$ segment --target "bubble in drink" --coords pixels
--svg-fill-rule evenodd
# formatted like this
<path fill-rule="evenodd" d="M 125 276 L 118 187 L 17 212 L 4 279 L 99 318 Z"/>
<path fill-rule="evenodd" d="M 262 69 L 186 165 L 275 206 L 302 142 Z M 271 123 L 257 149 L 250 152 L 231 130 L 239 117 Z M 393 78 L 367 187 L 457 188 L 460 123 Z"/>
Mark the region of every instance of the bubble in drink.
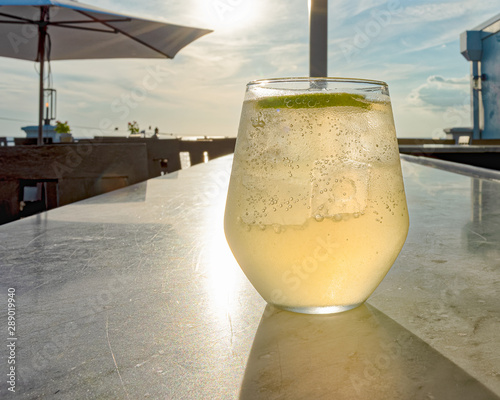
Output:
<path fill-rule="evenodd" d="M 332 307 L 351 308 L 362 303 L 376 288 L 393 264 L 403 245 L 408 229 L 408 218 L 398 150 L 389 96 L 383 93 L 364 94 L 310 90 L 304 93 L 282 91 L 277 95 L 269 95 L 270 90 L 256 88 L 248 95 L 243 107 L 226 207 L 225 222 L 226 237 L 235 257 L 252 284 L 267 301 L 291 310 L 309 312 L 328 312 Z"/>

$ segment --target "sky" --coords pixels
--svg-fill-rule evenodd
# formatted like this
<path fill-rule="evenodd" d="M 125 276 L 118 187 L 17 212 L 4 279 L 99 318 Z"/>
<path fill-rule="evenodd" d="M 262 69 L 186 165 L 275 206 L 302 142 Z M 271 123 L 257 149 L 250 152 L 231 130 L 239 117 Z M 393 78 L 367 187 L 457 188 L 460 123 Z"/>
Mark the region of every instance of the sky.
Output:
<path fill-rule="evenodd" d="M 86 0 L 82 2 L 114 11 L 176 24 L 215 30 L 181 50 L 173 59 L 72 60 L 51 62 L 52 85 L 57 91 L 57 120 L 68 122 L 75 137 L 91 137 L 95 135 L 127 135 L 127 122 L 137 121 L 141 130 L 158 127 L 163 136 L 236 136 L 246 83 L 254 79 L 305 76 L 309 74 L 308 0 L 153 0 L 141 2 L 129 0 Z M 461 32 L 473 28 L 500 13 L 500 0 L 450 0 L 434 1 L 412 0 L 329 0 L 328 33 L 328 75 L 332 77 L 364 78 L 386 81 L 389 87 L 398 137 L 444 138 L 443 128 L 470 125 L 470 64 L 460 53 L 459 38 Z M 0 57 L 0 136 L 24 136 L 21 126 L 36 125 L 38 116 L 38 75 L 36 63 Z M 154 74 L 158 84 L 146 91 L 141 83 L 148 74 Z M 100 122 L 112 120 L 112 129 L 104 131 L 99 128 Z"/>

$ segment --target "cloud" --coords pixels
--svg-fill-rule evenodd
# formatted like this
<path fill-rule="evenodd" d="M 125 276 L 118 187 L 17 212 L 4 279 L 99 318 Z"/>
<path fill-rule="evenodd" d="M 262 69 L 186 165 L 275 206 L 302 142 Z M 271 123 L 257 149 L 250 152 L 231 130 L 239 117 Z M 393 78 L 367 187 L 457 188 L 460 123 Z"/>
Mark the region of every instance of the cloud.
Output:
<path fill-rule="evenodd" d="M 411 91 L 407 99 L 410 104 L 415 106 L 430 107 L 441 111 L 455 107 L 462 107 L 469 104 L 470 98 L 469 75 L 459 78 L 446 78 L 438 75 L 434 75 L 427 78 L 426 82 Z"/>
<path fill-rule="evenodd" d="M 452 3 L 446 2 L 423 4 L 409 6 L 405 8 L 402 14 L 402 18 L 406 23 L 413 22 L 432 22 L 458 18 L 466 14 L 467 12 L 475 7 L 475 3 L 468 0 L 464 0 L 462 1 L 456 1 Z"/>
<path fill-rule="evenodd" d="M 308 56 L 309 46 L 304 43 L 291 43 L 281 46 L 276 46 L 268 50 L 267 59 L 270 60 L 270 65 L 274 67 L 275 73 L 281 76 L 294 76 L 294 75 L 307 73 L 308 63 Z"/>
<path fill-rule="evenodd" d="M 428 82 L 433 82 L 438 84 L 440 83 L 444 85 L 458 85 L 462 86 L 470 84 L 469 83 L 469 76 L 467 75 L 463 77 L 459 78 L 445 78 L 441 76 L 436 76 L 436 75 L 428 78 Z"/>
<path fill-rule="evenodd" d="M 59 61 L 52 63 L 54 87 L 58 90 L 58 118 L 69 121 L 71 126 L 99 126 L 100 120 L 107 119 L 124 131 L 128 120 L 137 120 L 142 128 L 149 125 L 159 126 L 161 130 L 181 134 L 203 134 L 232 135 L 236 133 L 246 83 L 252 79 L 308 74 L 309 38 L 307 1 L 301 0 L 153 0 L 141 3 L 134 0 L 84 0 L 99 7 L 177 24 L 215 30 L 181 50 L 174 60 L 121 60 Z M 329 49 L 328 58 L 330 75 L 380 79 L 389 83 L 399 131 L 404 135 L 429 136 L 435 129 L 465 124 L 469 117 L 469 77 L 455 78 L 467 74 L 468 64 L 458 52 L 459 33 L 474 27 L 498 13 L 498 0 L 471 2 L 467 0 L 358 0 L 337 0 L 329 6 Z M 33 63 L 0 58 L 0 88 L 4 95 L 0 102 L 0 116 L 37 121 L 37 74 Z M 165 69 L 157 86 L 142 93 L 148 66 L 155 69 L 157 64 Z M 446 115 L 452 107 L 466 111 L 462 122 L 448 121 Z M 1 128 L 9 135 L 19 132 L 19 123 L 4 121 Z M 125 117 L 125 104 L 130 104 Z M 121 107 L 112 107 L 117 101 Z"/>
<path fill-rule="evenodd" d="M 363 13 L 367 11 L 372 10 L 380 6 L 385 6 L 387 2 L 386 0 L 360 0 L 356 1 L 346 0 L 343 0 L 335 2 L 334 6 L 330 8 L 329 12 L 333 14 L 336 22 L 342 23 L 343 20 L 350 19 Z"/>
<path fill-rule="evenodd" d="M 390 41 L 383 44 L 386 45 L 392 43 L 393 49 L 400 54 L 418 53 L 430 49 L 440 47 L 458 42 L 460 33 L 467 29 L 471 29 L 476 25 L 484 21 L 486 15 L 491 16 L 498 12 L 498 4 L 491 0 L 484 0 L 479 8 L 477 3 L 468 0 L 428 2 L 404 2 L 400 0 L 393 0 L 386 4 L 392 4 L 391 18 L 387 19 L 387 24 L 382 23 L 382 28 L 376 37 L 371 37 L 368 27 L 377 22 L 381 23 L 384 18 L 373 18 L 378 13 L 385 13 L 389 10 L 388 5 L 377 7 L 363 14 L 364 18 L 356 22 L 358 36 L 360 31 L 372 39 L 370 43 L 371 45 L 385 37 Z"/>

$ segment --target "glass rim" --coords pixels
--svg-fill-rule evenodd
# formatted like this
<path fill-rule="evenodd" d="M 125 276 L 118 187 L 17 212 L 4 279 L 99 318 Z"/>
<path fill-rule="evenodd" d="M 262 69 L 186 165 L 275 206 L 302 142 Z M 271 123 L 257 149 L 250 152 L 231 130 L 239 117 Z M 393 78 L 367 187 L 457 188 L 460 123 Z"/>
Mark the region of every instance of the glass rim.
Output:
<path fill-rule="evenodd" d="M 350 78 L 342 77 L 287 77 L 285 78 L 275 78 L 261 79 L 253 80 L 247 83 L 247 87 L 249 88 L 253 86 L 263 86 L 266 84 L 282 83 L 301 82 L 330 82 L 362 84 L 376 85 L 381 86 L 388 87 L 387 83 L 383 81 L 374 80 L 370 79 Z"/>

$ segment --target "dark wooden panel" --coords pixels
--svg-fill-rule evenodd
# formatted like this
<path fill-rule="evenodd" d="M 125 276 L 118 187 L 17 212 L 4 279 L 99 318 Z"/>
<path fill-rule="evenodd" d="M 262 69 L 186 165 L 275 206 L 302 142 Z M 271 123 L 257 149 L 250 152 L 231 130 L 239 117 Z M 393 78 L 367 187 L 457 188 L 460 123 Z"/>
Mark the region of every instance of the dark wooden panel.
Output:
<path fill-rule="evenodd" d="M 129 181 L 127 177 L 123 176 L 121 177 L 84 178 L 68 179 L 59 180 L 59 204 L 60 206 L 68 204 L 114 190 L 129 186 Z"/>
<path fill-rule="evenodd" d="M 420 138 L 398 138 L 398 144 L 403 145 L 412 145 L 433 144 L 455 144 L 455 141 L 452 139 L 442 139 Z"/>
<path fill-rule="evenodd" d="M 19 212 L 19 181 L 0 181 L 0 225 L 14 220 L 18 218 Z"/>
<path fill-rule="evenodd" d="M 147 152 L 145 144 L 139 143 L 120 143 L 112 144 L 81 143 L 77 144 L 64 144 L 41 146 L 26 146 L 0 147 L 0 179 L 6 180 L 25 179 L 60 179 L 77 178 L 116 177 L 127 176 L 130 184 L 148 179 L 147 164 Z"/>
<path fill-rule="evenodd" d="M 120 143 L 142 143 L 146 145 L 147 151 L 148 177 L 151 178 L 159 176 L 163 173 L 169 173 L 181 169 L 179 150 L 179 139 L 164 139 L 142 138 L 108 137 L 97 137 L 93 139 L 80 140 L 80 143 L 111 143 L 115 144 Z"/>

